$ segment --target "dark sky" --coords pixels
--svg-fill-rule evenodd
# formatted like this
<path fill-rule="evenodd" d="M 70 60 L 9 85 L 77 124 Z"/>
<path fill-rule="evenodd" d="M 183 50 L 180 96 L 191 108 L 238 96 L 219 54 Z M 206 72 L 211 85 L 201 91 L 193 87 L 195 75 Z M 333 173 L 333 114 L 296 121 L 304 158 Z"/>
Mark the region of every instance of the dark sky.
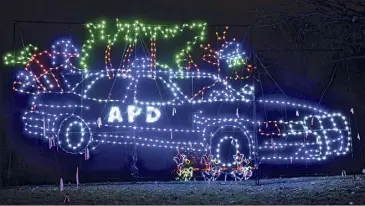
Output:
<path fill-rule="evenodd" d="M 221 1 L 175 1 L 144 1 L 140 0 L 128 1 L 91 1 L 87 3 L 66 0 L 62 1 L 50 1 L 42 0 L 30 2 L 25 0 L 18 0 L 14 1 L 1 1 L 0 5 L 1 11 L 1 27 L 2 31 L 12 31 L 12 24 L 14 20 L 31 20 L 52 21 L 75 22 L 88 22 L 98 18 L 109 18 L 114 19 L 118 17 L 121 19 L 126 18 L 131 19 L 135 18 L 155 21 L 170 22 L 184 22 L 192 20 L 203 20 L 213 24 L 244 24 L 249 23 L 252 17 L 251 9 L 259 9 L 263 6 L 269 6 L 272 1 L 266 0 L 254 1 L 254 4 L 250 1 L 231 0 L 224 3 Z M 2 48 L 11 48 L 11 32 L 2 32 Z"/>
<path fill-rule="evenodd" d="M 248 24 L 252 23 L 257 10 L 279 4 L 283 1 L 261 0 L 252 1 L 247 0 L 211 1 L 212 0 L 190 1 L 192 0 L 168 1 L 153 0 L 147 1 L 138 0 L 128 1 L 112 1 L 108 0 L 98 1 L 75 1 L 66 0 L 62 1 L 38 0 L 31 1 L 25 0 L 15 0 L 11 1 L 0 1 L 0 6 L 1 10 L 0 15 L 1 42 L 0 52 L 1 54 L 12 49 L 13 24 L 14 20 L 45 21 L 74 22 L 87 22 L 101 18 L 114 20 L 116 18 L 138 19 L 164 23 L 173 23 L 188 22 L 194 20 L 201 20 L 211 24 Z M 296 92 L 291 92 L 296 98 L 303 97 L 308 100 L 314 99 L 318 100 L 322 91 L 327 83 L 332 70 L 328 70 L 319 72 L 318 70 L 304 71 L 303 67 L 299 68 L 292 67 L 290 71 L 288 68 L 289 75 L 285 78 L 291 78 L 291 80 L 280 79 L 280 84 L 285 86 L 289 90 L 299 83 L 293 79 L 299 76 L 307 75 L 308 81 L 301 84 L 300 91 L 307 91 L 300 95 Z M 51 28 L 49 27 L 35 26 L 33 31 L 29 29 L 29 25 L 23 25 L 28 28 L 24 34 L 24 38 L 36 39 L 40 40 L 50 38 L 45 36 L 53 31 L 44 31 Z M 342 99 L 352 96 L 344 92 L 339 94 L 331 90 L 328 95 L 343 95 L 334 99 L 337 101 L 345 101 Z M 283 41 L 276 39 L 267 37 L 256 41 L 259 42 L 264 42 Z M 9 108 L 9 98 L 6 98 L 2 95 L 4 106 L 2 110 Z M 11 87 L 7 88 L 3 86 L 2 88 L 3 94 L 9 94 Z M 273 71 L 274 76 L 279 77 L 279 73 L 284 71 Z M 313 90 L 315 97 L 310 97 L 308 90 Z M 350 103 L 340 109 L 350 109 Z M 339 84 L 335 88 L 341 88 L 342 92 L 346 90 Z M 317 82 L 320 85 L 318 91 L 314 87 Z M 295 6 L 287 10 L 299 10 Z M 8 76 L 2 76 L 2 78 L 8 78 Z M 9 81 L 2 80 L 4 83 Z M 4 69 L 12 69 L 10 68 L 1 68 Z"/>

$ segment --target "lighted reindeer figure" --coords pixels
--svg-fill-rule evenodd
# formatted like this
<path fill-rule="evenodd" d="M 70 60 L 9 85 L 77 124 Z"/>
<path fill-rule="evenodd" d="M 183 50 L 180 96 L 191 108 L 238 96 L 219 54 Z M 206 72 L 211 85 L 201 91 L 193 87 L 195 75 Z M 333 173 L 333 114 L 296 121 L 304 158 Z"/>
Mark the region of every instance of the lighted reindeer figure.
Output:
<path fill-rule="evenodd" d="M 226 173 L 225 178 L 225 182 L 226 180 L 228 175 L 232 176 L 235 180 L 235 181 L 239 180 L 240 181 L 249 179 L 252 176 L 253 172 L 253 167 L 249 166 L 250 162 L 248 159 L 244 158 L 244 155 L 238 152 L 237 154 L 233 155 L 233 157 L 236 163 L 235 167 L 229 172 Z"/>
<path fill-rule="evenodd" d="M 247 180 L 252 177 L 253 173 L 253 170 L 256 169 L 256 168 L 249 165 L 251 163 L 249 159 L 245 159 L 244 161 L 246 165 L 247 166 L 243 166 L 242 168 L 243 172 L 243 176 L 245 180 Z"/>
<path fill-rule="evenodd" d="M 213 181 L 217 180 L 220 176 L 222 173 L 221 161 L 217 158 L 216 158 L 211 162 L 213 163 L 213 167 L 211 172 L 212 172 L 211 174 L 213 178 Z"/>
<path fill-rule="evenodd" d="M 203 177 L 205 181 L 210 180 L 211 177 L 210 172 L 212 169 L 212 164 L 211 159 L 212 161 L 212 156 L 209 152 L 207 153 L 206 154 L 202 156 L 201 160 L 201 164 L 205 166 L 201 171 Z"/>
<path fill-rule="evenodd" d="M 189 181 L 193 176 L 194 169 L 191 165 L 190 167 L 190 161 L 185 154 L 178 152 L 178 153 L 173 159 L 177 165 L 176 172 L 178 176 L 177 178 L 176 176 L 176 180 L 185 181 Z"/>
<path fill-rule="evenodd" d="M 213 158 L 211 154 L 209 152 L 207 153 L 206 154 L 202 156 L 201 160 L 201 164 L 205 166 L 204 167 L 201 171 L 201 173 L 205 181 L 210 181 L 212 178 L 211 172 L 212 170 L 212 158 Z"/>
<path fill-rule="evenodd" d="M 201 163 L 205 165 L 205 167 L 201 172 L 203 177 L 205 181 L 215 181 L 221 174 L 221 168 L 219 159 L 215 158 L 216 159 L 212 159 L 213 157 L 209 152 L 203 156 L 201 160 Z"/>

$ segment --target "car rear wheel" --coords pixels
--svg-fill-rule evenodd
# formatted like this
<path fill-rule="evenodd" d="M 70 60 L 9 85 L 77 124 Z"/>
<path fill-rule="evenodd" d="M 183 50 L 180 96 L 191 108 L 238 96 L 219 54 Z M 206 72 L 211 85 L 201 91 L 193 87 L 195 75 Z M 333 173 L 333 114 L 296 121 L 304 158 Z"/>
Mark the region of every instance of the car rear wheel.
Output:
<path fill-rule="evenodd" d="M 223 167 L 230 167 L 235 165 L 234 155 L 238 154 L 242 154 L 244 158 L 251 159 L 253 154 L 253 150 L 252 148 L 253 144 L 252 137 L 246 130 L 246 129 L 239 125 L 223 125 L 219 127 L 212 127 L 207 129 L 206 132 L 209 134 L 206 139 L 208 139 L 207 143 L 213 156 L 218 158 L 221 162 Z"/>

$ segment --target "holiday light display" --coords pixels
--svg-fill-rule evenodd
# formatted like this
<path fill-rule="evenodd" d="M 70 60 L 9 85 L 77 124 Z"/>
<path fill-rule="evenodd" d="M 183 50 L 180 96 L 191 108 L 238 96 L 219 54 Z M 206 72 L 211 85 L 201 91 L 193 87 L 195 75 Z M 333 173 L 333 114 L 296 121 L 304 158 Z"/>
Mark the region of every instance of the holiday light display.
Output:
<path fill-rule="evenodd" d="M 194 169 L 192 165 L 191 167 L 191 162 L 187 157 L 185 154 L 178 152 L 178 153 L 173 159 L 177 165 L 176 172 L 177 175 L 176 180 L 183 181 L 190 181 L 193 176 L 193 175 L 195 168 Z"/>
<path fill-rule="evenodd" d="M 204 167 L 201 171 L 203 177 L 205 181 L 209 180 L 213 180 L 211 179 L 215 178 L 213 174 L 217 174 L 212 172 L 213 167 L 212 169 L 212 156 L 209 152 L 202 156 L 200 164 L 204 165 Z"/>
<path fill-rule="evenodd" d="M 238 44 L 240 43 L 231 42 L 227 42 L 225 46 L 217 52 L 217 55 L 218 59 L 222 60 L 226 60 L 226 62 L 229 68 L 241 66 L 246 63 L 246 58 L 245 60 L 243 56 L 246 54 L 243 52 L 242 51 L 242 45 Z M 230 49 L 234 51 L 226 51 Z M 232 48 L 233 46 L 233 50 Z"/>
<path fill-rule="evenodd" d="M 203 162 L 205 166 L 206 167 L 202 169 L 201 173 L 205 181 L 215 181 L 219 178 L 222 173 L 222 169 L 220 160 L 217 158 L 211 159 L 214 157 L 209 153 L 207 153 L 202 159 L 202 164 Z"/>
<path fill-rule="evenodd" d="M 232 80 L 241 80 L 249 78 L 252 71 L 254 67 L 247 63 L 248 57 L 243 50 L 242 44 L 238 43 L 234 38 L 231 42 L 226 40 L 226 34 L 229 28 L 228 25 L 220 36 L 218 32 L 216 32 L 217 43 L 223 41 L 223 42 L 220 48 L 216 49 L 212 49 L 210 43 L 205 46 L 202 44 L 199 46 L 206 52 L 203 56 L 203 60 L 217 67 L 218 74 L 220 73 L 222 65 L 221 61 L 224 60 L 229 69 L 235 69 L 233 76 L 228 76 L 225 78 Z M 247 75 L 239 74 L 239 68 L 247 71 Z"/>
<path fill-rule="evenodd" d="M 131 60 L 130 57 L 134 47 L 137 43 L 140 37 L 148 37 L 151 41 L 151 52 L 152 62 L 149 68 L 153 68 L 157 63 L 155 59 L 156 49 L 155 47 L 157 39 L 161 38 L 165 39 L 174 37 L 178 34 L 186 30 L 193 30 L 198 31 L 196 36 L 194 36 L 192 41 L 188 41 L 183 49 L 176 54 L 176 63 L 180 69 L 185 68 L 181 65 L 185 61 L 184 58 L 191 50 L 193 45 L 200 41 L 204 40 L 206 25 L 205 23 L 195 23 L 169 26 L 153 25 L 147 25 L 138 21 L 131 23 L 122 23 L 117 18 L 116 27 L 117 31 L 113 34 L 106 32 L 107 26 L 106 21 L 96 24 L 90 23 L 86 25 L 90 34 L 88 39 L 82 49 L 81 65 L 83 69 L 88 70 L 89 66 L 87 62 L 90 55 L 89 54 L 96 42 L 105 43 L 107 47 L 105 54 L 105 61 L 106 65 L 105 69 L 108 71 L 112 66 L 110 62 L 111 58 L 110 51 L 114 44 L 121 40 L 125 41 L 126 45 L 128 45 L 128 49 L 123 59 L 123 68 L 125 68 Z M 186 68 L 190 69 L 190 65 L 193 63 L 190 57 L 188 61 L 189 66 Z M 124 34 L 123 38 L 119 37 Z"/>
<path fill-rule="evenodd" d="M 348 153 L 351 143 L 351 133 L 345 117 L 338 113 L 331 113 L 309 105 L 277 100 L 254 100 L 258 104 L 273 108 L 284 106 L 301 114 L 292 120 L 264 120 L 259 116 L 257 122 L 241 112 L 241 108 L 247 108 L 253 103 L 255 94 L 254 85 L 245 85 L 237 90 L 229 84 L 229 79 L 245 79 L 250 76 L 240 76 L 235 71 L 235 77 L 226 78 L 221 76 L 219 72 L 222 66 L 244 68 L 250 73 L 254 67 L 248 64 L 242 45 L 234 41 L 226 41 L 225 35 L 216 37 L 224 40 L 223 46 L 215 51 L 208 46 L 202 48 L 211 53 L 202 58 L 218 67 L 218 73 L 200 71 L 193 61 L 190 53 L 192 46 L 203 40 L 206 24 L 186 24 L 179 26 L 149 26 L 136 21 L 131 24 L 117 22 L 117 33 L 111 34 L 106 32 L 106 23 L 96 24 L 87 24 L 90 36 L 79 53 L 70 40 L 61 40 L 52 45 L 52 50 L 39 52 L 32 46 L 27 47 L 16 56 L 7 53 L 4 60 L 6 64 L 23 64 L 26 72 L 20 73 L 14 83 L 14 90 L 32 96 L 30 110 L 25 112 L 23 116 L 25 131 L 34 136 L 40 136 L 46 139 L 56 138 L 56 144 L 66 152 L 74 154 L 84 153 L 88 155 L 89 149 L 95 149 L 98 144 L 130 144 L 148 147 L 176 149 L 180 151 L 207 152 L 202 161 L 205 167 L 201 172 L 204 179 L 214 181 L 224 173 L 238 180 L 247 179 L 252 176 L 253 167 L 249 166 L 249 161 L 256 157 L 264 161 L 273 163 L 286 161 L 295 162 L 321 161 L 332 155 L 340 155 Z M 198 30 L 198 34 L 176 55 L 176 67 L 166 65 L 156 60 L 156 43 L 159 39 L 173 37 L 184 30 Z M 162 85 L 168 96 L 165 100 L 158 93 L 158 100 L 150 101 L 140 98 L 140 90 L 149 91 L 153 88 L 141 86 L 146 80 Z M 105 44 L 105 68 L 98 70 L 89 65 L 90 53 L 97 42 Z M 190 160 L 180 154 L 176 159 L 178 180 L 190 180 L 195 169 L 188 164 Z M 137 58 L 132 55 L 140 36 L 150 38 L 150 58 Z M 111 49 L 120 41 L 124 42 L 127 48 L 122 60 L 122 67 L 116 68 L 111 63 Z M 222 146 L 225 141 L 230 141 L 235 153 L 232 161 L 223 161 Z M 186 91 L 180 81 L 210 82 L 199 88 L 198 92 Z M 111 87 L 103 88 L 104 97 L 92 96 L 105 79 L 114 83 Z M 125 93 L 113 98 L 115 81 L 125 83 Z M 183 121 L 184 125 L 169 124 L 170 120 L 181 118 L 182 113 L 189 115 Z M 224 114 L 217 114 L 217 108 L 234 108 L 234 110 Z M 227 127 L 238 132 L 230 136 L 221 134 Z M 254 126 L 258 128 L 257 141 L 254 137 Z M 51 65 L 42 62 L 43 58 L 50 61 Z M 208 107 L 213 107 L 213 111 L 208 111 Z M 182 66 L 185 60 L 188 66 Z"/>
<path fill-rule="evenodd" d="M 240 181 L 249 179 L 253 174 L 253 170 L 254 168 L 249 164 L 251 163 L 249 159 L 244 158 L 244 155 L 239 152 L 237 152 L 234 156 L 233 154 L 233 158 L 235 162 L 234 167 L 230 168 L 227 168 L 225 169 L 229 171 L 227 173 L 226 171 L 225 180 L 226 180 L 228 175 L 229 175 L 235 179 L 235 181 Z"/>
<path fill-rule="evenodd" d="M 232 144 L 235 145 L 236 151 L 236 153 L 239 153 L 239 147 L 238 140 L 233 138 L 234 137 L 229 137 L 225 136 L 227 137 L 222 138 L 218 144 L 217 147 L 216 152 L 218 153 L 216 154 L 217 158 L 220 158 L 220 153 L 219 155 L 220 149 L 220 144 L 225 140 L 230 139 L 232 140 Z M 226 165 L 229 167 L 235 164 L 235 162 L 231 163 L 222 163 L 223 166 L 227 166 Z"/>
<path fill-rule="evenodd" d="M 152 123 L 156 121 L 160 118 L 161 114 L 161 113 L 157 108 L 150 106 L 146 106 L 146 119 L 145 121 L 149 123 Z M 116 106 L 112 106 L 109 113 L 108 122 L 111 123 L 116 121 L 119 122 L 123 122 L 123 118 L 121 113 L 119 109 L 120 108 Z M 142 109 L 133 105 L 129 105 L 127 111 L 128 117 L 128 121 L 129 123 L 133 123 L 136 117 L 142 113 Z"/>
<path fill-rule="evenodd" d="M 278 126 L 278 122 L 276 121 L 266 121 L 268 122 L 263 122 L 263 123 L 265 126 L 265 128 L 269 128 L 269 126 L 274 126 L 274 131 L 269 131 L 271 132 L 264 131 L 260 126 L 259 130 L 259 133 L 262 135 L 270 136 L 272 135 L 276 135 L 280 136 L 281 135 L 280 130 L 280 128 Z"/>

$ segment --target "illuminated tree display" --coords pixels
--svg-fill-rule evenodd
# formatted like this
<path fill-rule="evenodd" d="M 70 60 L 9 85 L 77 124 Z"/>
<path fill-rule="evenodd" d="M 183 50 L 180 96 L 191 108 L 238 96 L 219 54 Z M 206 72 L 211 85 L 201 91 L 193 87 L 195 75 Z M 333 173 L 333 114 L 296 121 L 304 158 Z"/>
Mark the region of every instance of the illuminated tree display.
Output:
<path fill-rule="evenodd" d="M 115 34 L 108 33 L 106 22 L 86 25 L 90 35 L 79 51 L 71 41 L 66 39 L 55 42 L 49 50 L 39 51 L 32 44 L 15 54 L 5 54 L 5 63 L 9 65 L 21 65 L 25 67 L 25 72 L 20 72 L 14 84 L 14 90 L 31 96 L 30 107 L 23 115 L 24 129 L 29 135 L 41 137 L 50 142 L 50 147 L 55 144 L 66 152 L 74 154 L 84 154 L 88 160 L 89 150 L 96 149 L 99 144 L 130 144 L 139 146 L 172 149 L 180 151 L 174 159 L 177 165 L 178 180 L 190 180 L 195 169 L 182 151 L 188 151 L 203 154 L 201 163 L 203 167 L 200 172 L 205 180 L 215 180 L 221 175 L 230 176 L 236 180 L 244 180 L 251 177 L 255 167 L 250 164 L 256 158 L 269 163 L 286 162 L 298 163 L 323 160 L 332 155 L 345 155 L 350 150 L 351 136 L 348 123 L 343 115 L 306 104 L 285 100 L 263 99 L 255 99 L 255 86 L 247 81 L 255 67 L 249 64 L 243 45 L 235 40 L 227 41 L 224 30 L 222 37 L 217 32 L 217 39 L 224 41 L 221 47 L 213 50 L 209 44 L 204 46 L 206 23 L 196 23 L 171 26 L 148 25 L 140 22 L 124 23 L 117 21 Z M 195 37 L 174 55 L 176 66 L 160 62 L 156 54 L 157 44 L 160 39 L 172 38 L 184 31 L 193 32 Z M 243 108 L 248 108 L 253 103 L 276 109 L 284 106 L 295 114 L 292 120 L 273 119 L 264 121 L 258 113 L 257 121 L 249 114 L 242 113 Z M 91 54 L 96 43 L 105 45 L 105 68 L 94 68 L 89 62 Z M 194 46 L 200 46 L 203 51 L 203 60 L 218 68 L 216 72 L 204 72 L 193 59 L 191 52 Z M 149 39 L 149 53 L 147 57 L 135 56 L 134 50 L 141 36 Z M 112 64 L 111 50 L 119 43 L 127 45 L 119 67 Z M 230 84 L 229 80 L 244 80 L 243 88 L 236 89 Z M 233 76 L 225 76 L 221 75 L 222 65 L 235 71 Z M 235 149 L 227 156 L 222 148 L 226 144 Z M 221 108 L 225 111 L 217 115 L 217 108 Z M 193 93 L 189 85 L 199 89 Z M 248 74 L 239 73 L 243 68 Z"/>

